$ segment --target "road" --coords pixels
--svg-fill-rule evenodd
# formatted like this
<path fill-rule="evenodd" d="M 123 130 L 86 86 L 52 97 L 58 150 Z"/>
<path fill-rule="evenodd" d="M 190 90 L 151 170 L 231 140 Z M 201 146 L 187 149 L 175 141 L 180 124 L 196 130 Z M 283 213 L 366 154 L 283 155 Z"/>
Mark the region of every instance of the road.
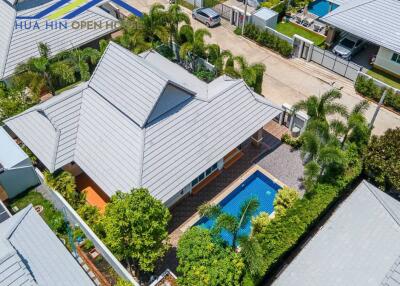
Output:
<path fill-rule="evenodd" d="M 209 29 L 212 37 L 207 39 L 207 42 L 217 44 L 223 49 L 227 49 L 236 55 L 243 55 L 249 63 L 253 63 L 260 62 L 265 64 L 266 68 L 263 84 L 263 95 L 267 98 L 275 103 L 280 104 L 286 103 L 293 104 L 312 95 L 319 95 L 333 87 L 342 88 L 342 97 L 341 102 L 350 109 L 363 99 L 357 94 L 351 81 L 314 63 L 305 61 L 297 58 L 291 59 L 286 59 L 274 52 L 266 48 L 262 47 L 251 41 L 233 33 L 233 27 L 227 21 L 223 21 L 222 25 Z M 389 128 L 394 128 L 400 126 L 400 116 L 384 108 L 382 108 L 377 117 L 373 131 L 374 134 L 379 135 Z M 143 12 L 147 12 L 152 4 L 158 2 L 153 0 L 127 0 L 127 2 Z M 366 115 L 370 121 L 376 108 L 376 103 L 371 103 Z M 192 24 L 195 29 L 207 27 L 201 23 L 192 19 Z M 190 10 L 182 8 L 186 13 L 191 14 Z M 167 1 L 157 1 L 167 5 Z"/>

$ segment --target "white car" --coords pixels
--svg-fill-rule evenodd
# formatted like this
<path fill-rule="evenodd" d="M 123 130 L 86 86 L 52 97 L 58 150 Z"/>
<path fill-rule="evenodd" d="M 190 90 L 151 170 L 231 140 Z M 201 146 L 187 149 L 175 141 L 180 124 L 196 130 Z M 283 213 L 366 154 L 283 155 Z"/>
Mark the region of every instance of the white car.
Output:
<path fill-rule="evenodd" d="M 347 60 L 351 60 L 351 57 L 360 51 L 365 44 L 366 42 L 363 40 L 354 36 L 348 35 L 345 36 L 345 37 L 341 39 L 337 45 L 333 48 L 333 53 Z"/>

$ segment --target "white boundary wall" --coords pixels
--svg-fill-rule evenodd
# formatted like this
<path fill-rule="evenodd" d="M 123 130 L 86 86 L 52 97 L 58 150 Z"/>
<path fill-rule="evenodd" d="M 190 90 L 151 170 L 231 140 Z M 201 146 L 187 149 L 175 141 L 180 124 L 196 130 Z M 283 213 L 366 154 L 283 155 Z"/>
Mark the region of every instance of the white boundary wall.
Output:
<path fill-rule="evenodd" d="M 117 273 L 121 278 L 130 282 L 135 286 L 141 286 L 132 276 L 127 270 L 111 252 L 107 247 L 100 239 L 83 220 L 78 214 L 62 196 L 59 192 L 53 190 L 46 185 L 51 193 L 50 194 L 52 197 L 52 201 L 57 209 L 63 212 L 69 222 L 80 227 L 85 234 L 87 238 L 92 241 L 96 249 L 104 258 Z M 39 176 L 44 183 L 44 177 L 42 173 L 37 169 L 36 170 Z"/>

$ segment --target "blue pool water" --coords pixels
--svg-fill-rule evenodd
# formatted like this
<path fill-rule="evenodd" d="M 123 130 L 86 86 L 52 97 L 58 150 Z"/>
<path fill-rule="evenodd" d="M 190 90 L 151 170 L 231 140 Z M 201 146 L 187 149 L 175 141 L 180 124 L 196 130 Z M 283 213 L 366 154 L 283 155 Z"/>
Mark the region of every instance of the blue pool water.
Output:
<path fill-rule="evenodd" d="M 326 0 L 317 0 L 309 4 L 308 9 L 309 12 L 314 14 L 320 17 L 322 17 L 329 13 L 329 6 L 332 5 L 332 11 L 338 7 L 338 5 L 333 3 L 331 4 Z"/>
<path fill-rule="evenodd" d="M 220 202 L 220 206 L 222 207 L 223 211 L 236 216 L 240 211 L 241 204 L 246 200 L 254 197 L 258 199 L 260 205 L 255 214 L 256 215 L 262 212 L 272 213 L 274 209 L 273 204 L 274 199 L 277 192 L 281 187 L 259 171 L 256 171 L 244 181 L 244 182 L 228 195 Z M 214 220 L 210 220 L 206 218 L 202 218 L 194 225 L 199 225 L 208 229 L 211 229 L 214 223 Z M 230 234 L 224 231 L 221 234 L 222 238 L 229 243 L 232 243 L 232 238 Z M 250 232 L 251 223 L 248 223 L 240 233 L 242 235 L 248 235 Z"/>

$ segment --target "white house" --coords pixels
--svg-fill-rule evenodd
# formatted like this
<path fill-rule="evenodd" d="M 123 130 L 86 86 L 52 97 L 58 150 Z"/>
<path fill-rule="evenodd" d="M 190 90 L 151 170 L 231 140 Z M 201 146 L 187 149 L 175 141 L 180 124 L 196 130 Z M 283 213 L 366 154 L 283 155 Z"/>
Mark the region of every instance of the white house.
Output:
<path fill-rule="evenodd" d="M 400 1 L 396 0 L 355 0 L 353 1 L 339 1 L 341 5 L 330 13 L 321 19 L 331 26 L 357 36 L 380 47 L 373 66 L 400 78 Z M 327 41 L 334 38 L 328 34 Z"/>
<path fill-rule="evenodd" d="M 215 175 L 233 156 L 226 156 L 237 151 L 237 147 L 258 132 L 266 124 L 281 113 L 281 109 L 250 89 L 243 80 L 222 76 L 207 84 L 184 69 L 153 51 L 146 52 L 138 56 L 114 43 L 110 43 L 90 80 L 10 119 L 5 122 L 8 128 L 25 143 L 44 165 L 52 172 L 62 168 L 70 170 L 76 175 L 85 174 L 93 180 L 98 187 L 92 188 L 90 196 L 105 201 L 117 191 L 128 191 L 135 187 L 147 187 L 152 195 L 170 206 L 194 189 L 199 188 L 207 177 Z"/>

